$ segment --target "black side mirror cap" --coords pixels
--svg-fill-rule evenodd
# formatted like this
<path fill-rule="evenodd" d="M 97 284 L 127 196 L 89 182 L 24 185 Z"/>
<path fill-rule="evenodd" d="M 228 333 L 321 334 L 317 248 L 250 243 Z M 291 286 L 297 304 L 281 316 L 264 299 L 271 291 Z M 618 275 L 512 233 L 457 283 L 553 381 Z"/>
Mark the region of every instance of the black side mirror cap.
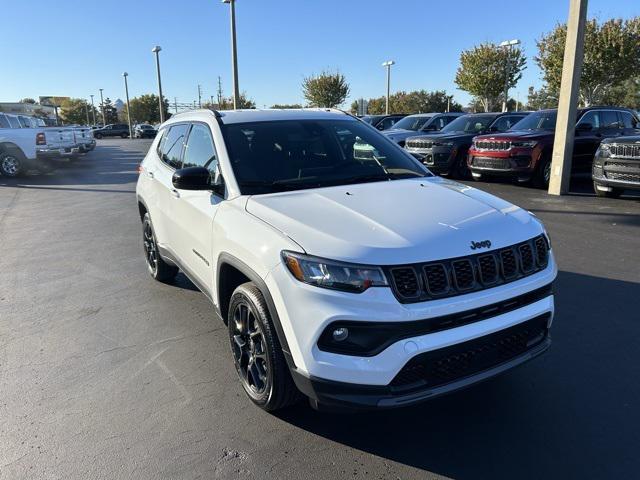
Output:
<path fill-rule="evenodd" d="M 211 181 L 211 174 L 208 169 L 201 167 L 186 167 L 175 171 L 172 178 L 172 184 L 176 189 L 185 190 L 212 190 Z"/>
<path fill-rule="evenodd" d="M 576 130 L 579 131 L 589 131 L 593 130 L 593 125 L 590 123 L 581 123 L 576 126 Z"/>

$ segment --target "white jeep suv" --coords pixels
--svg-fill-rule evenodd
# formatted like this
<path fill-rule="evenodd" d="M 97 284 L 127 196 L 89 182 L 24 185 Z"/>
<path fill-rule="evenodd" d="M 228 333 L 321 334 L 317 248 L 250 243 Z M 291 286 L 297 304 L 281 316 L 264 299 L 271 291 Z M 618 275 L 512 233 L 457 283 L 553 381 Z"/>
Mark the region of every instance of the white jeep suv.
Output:
<path fill-rule="evenodd" d="M 220 317 L 227 323 L 232 354 L 240 381 L 249 398 L 266 411 L 288 406 L 305 394 L 315 407 L 394 407 L 415 403 L 480 381 L 531 359 L 547 349 L 554 308 L 552 284 L 557 272 L 548 237 L 540 221 L 525 210 L 471 187 L 436 177 L 403 149 L 361 121 L 338 110 L 293 110 L 197 111 L 176 115 L 164 123 L 141 165 L 137 193 L 146 259 L 151 276 L 160 281 L 170 281 L 181 269 L 211 301 Z"/>

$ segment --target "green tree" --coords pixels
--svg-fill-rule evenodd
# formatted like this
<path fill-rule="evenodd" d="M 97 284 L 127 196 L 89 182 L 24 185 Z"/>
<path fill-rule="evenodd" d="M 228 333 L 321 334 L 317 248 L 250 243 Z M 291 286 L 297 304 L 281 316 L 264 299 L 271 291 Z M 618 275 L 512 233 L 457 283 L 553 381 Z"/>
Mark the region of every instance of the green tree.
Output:
<path fill-rule="evenodd" d="M 448 95 L 445 91 L 432 91 L 420 90 L 418 91 L 406 92 L 402 91 L 394 93 L 390 97 L 390 113 L 415 113 L 438 112 L 446 112 L 449 99 L 449 111 L 457 112 L 462 111 L 462 105 L 454 101 L 452 96 Z M 368 100 L 368 114 L 384 114 L 386 107 L 386 97 L 380 97 Z M 351 105 L 352 111 L 357 111 L 357 101 Z"/>
<path fill-rule="evenodd" d="M 113 105 L 110 99 L 108 97 L 104 99 L 104 103 L 100 107 L 100 113 L 101 111 L 99 118 L 101 122 L 104 112 L 104 118 L 105 124 L 110 124 L 118 122 L 118 114 L 116 109 Z"/>
<path fill-rule="evenodd" d="M 602 103 L 606 105 L 616 105 L 625 107 L 636 110 L 640 110 L 640 76 L 634 78 L 630 78 L 620 85 L 611 88 L 604 96 Z"/>
<path fill-rule="evenodd" d="M 19 103 L 28 104 L 35 104 L 37 103 L 35 99 L 28 97 L 26 98 L 21 99 Z"/>
<path fill-rule="evenodd" d="M 558 97 L 556 93 L 550 91 L 546 85 L 537 90 L 531 85 L 528 90 L 528 95 L 526 109 L 531 110 L 538 110 L 550 108 L 557 108 L 558 102 Z"/>
<path fill-rule="evenodd" d="M 580 85 L 580 103 L 585 106 L 601 103 L 610 95 L 611 90 L 621 86 L 630 79 L 638 75 L 640 67 L 640 16 L 629 20 L 612 19 L 600 24 L 595 19 L 587 21 L 585 28 L 584 57 Z M 560 91 L 566 34 L 566 25 L 559 24 L 553 31 L 544 35 L 537 42 L 538 54 L 534 59 L 542 71 L 549 92 L 555 96 Z"/>
<path fill-rule="evenodd" d="M 344 75 L 339 72 L 332 73 L 324 70 L 320 75 L 314 75 L 304 78 L 302 85 L 303 95 L 311 107 L 336 108 L 344 103 L 350 92 L 350 88 Z"/>
<path fill-rule="evenodd" d="M 63 101 L 60 106 L 59 113 L 60 119 L 66 124 L 79 124 L 83 125 L 87 123 L 87 111 L 91 122 L 92 117 L 91 115 L 92 109 L 91 105 L 86 100 L 78 98 L 71 98 Z"/>
<path fill-rule="evenodd" d="M 276 109 L 298 109 L 303 108 L 302 105 L 298 104 L 276 104 L 271 106 L 271 108 Z"/>
<path fill-rule="evenodd" d="M 518 47 L 505 48 L 491 43 L 484 43 L 469 50 L 463 51 L 460 56 L 460 64 L 456 73 L 455 82 L 460 89 L 466 91 L 479 100 L 486 111 L 490 111 L 494 105 L 499 103 L 504 94 L 505 80 L 509 89 L 516 86 L 522 76 L 522 72 L 526 67 L 526 59 L 522 50 Z"/>
<path fill-rule="evenodd" d="M 131 117 L 132 123 L 149 123 L 154 124 L 160 122 L 160 118 L 159 97 L 154 94 L 146 94 L 130 99 Z M 169 104 L 166 98 L 164 98 L 163 106 L 164 108 L 164 117 L 169 119 Z M 124 122 L 128 121 L 127 110 L 126 104 L 122 111 L 122 121 Z"/>
<path fill-rule="evenodd" d="M 229 110 L 233 109 L 233 97 L 226 97 L 222 96 L 220 104 L 216 103 L 206 102 L 201 105 L 204 108 L 215 110 Z M 247 97 L 246 92 L 241 92 L 238 103 L 238 109 L 255 109 L 256 107 L 255 101 Z"/>

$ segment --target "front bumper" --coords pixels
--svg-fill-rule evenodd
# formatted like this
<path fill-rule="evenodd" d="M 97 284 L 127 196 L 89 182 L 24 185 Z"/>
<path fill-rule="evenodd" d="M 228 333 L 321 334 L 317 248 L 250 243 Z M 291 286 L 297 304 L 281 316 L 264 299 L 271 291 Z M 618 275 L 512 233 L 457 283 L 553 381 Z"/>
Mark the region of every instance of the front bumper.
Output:
<path fill-rule="evenodd" d="M 271 294 L 290 353 L 290 364 L 296 375 L 310 379 L 350 384 L 359 387 L 388 387 L 409 361 L 416 356 L 473 340 L 501 331 L 543 315 L 548 315 L 551 323 L 554 310 L 553 294 L 549 294 L 515 309 L 488 314 L 480 320 L 435 332 L 400 339 L 372 356 L 349 355 L 320 350 L 318 340 L 327 327 L 335 322 L 411 322 L 437 318 L 494 305 L 548 286 L 556 278 L 557 268 L 551 252 L 548 266 L 536 274 L 499 286 L 458 296 L 415 303 L 399 303 L 390 288 L 371 288 L 360 295 L 319 288 L 299 282 L 280 263 L 264 279 Z"/>
<path fill-rule="evenodd" d="M 407 148 L 407 151 L 413 155 L 424 164 L 432 171 L 436 173 L 448 173 L 451 169 L 456 156 L 457 151 L 455 147 L 435 146 L 431 148 Z"/>
<path fill-rule="evenodd" d="M 79 147 L 80 152 L 85 152 L 92 151 L 96 146 L 96 142 L 97 141 L 93 140 L 92 141 L 80 144 Z"/>
<path fill-rule="evenodd" d="M 603 157 L 599 156 L 594 159 L 592 171 L 592 177 L 594 182 L 598 185 L 620 189 L 631 190 L 640 190 L 640 158 L 636 159 L 609 157 Z"/>

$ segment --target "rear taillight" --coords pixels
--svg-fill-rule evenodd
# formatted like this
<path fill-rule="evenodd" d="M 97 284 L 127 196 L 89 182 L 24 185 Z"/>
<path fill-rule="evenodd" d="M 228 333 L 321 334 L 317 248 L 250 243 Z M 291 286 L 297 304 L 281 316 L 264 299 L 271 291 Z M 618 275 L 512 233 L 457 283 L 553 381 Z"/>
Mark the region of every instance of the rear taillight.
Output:
<path fill-rule="evenodd" d="M 46 145 L 46 138 L 45 133 L 41 132 L 36 134 L 36 145 Z"/>
<path fill-rule="evenodd" d="M 138 174 L 140 174 L 144 172 L 144 168 L 141 163 L 137 166 L 137 170 Z"/>

